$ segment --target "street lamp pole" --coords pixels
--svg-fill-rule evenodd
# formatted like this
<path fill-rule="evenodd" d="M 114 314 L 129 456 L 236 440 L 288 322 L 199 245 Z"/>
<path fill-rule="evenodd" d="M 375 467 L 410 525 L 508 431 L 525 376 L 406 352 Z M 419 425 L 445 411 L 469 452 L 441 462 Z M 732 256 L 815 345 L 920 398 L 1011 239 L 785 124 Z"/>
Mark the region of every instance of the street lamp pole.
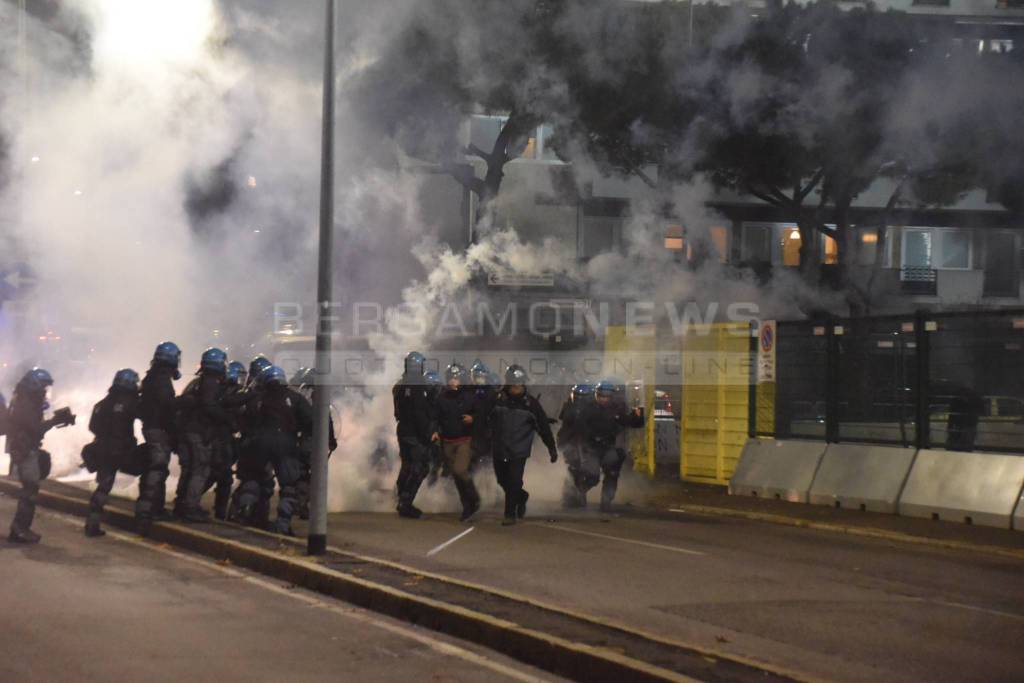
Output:
<path fill-rule="evenodd" d="M 316 340 L 316 377 L 313 394 L 314 422 L 310 501 L 310 519 L 307 543 L 307 554 L 320 556 L 326 552 L 327 540 L 327 498 L 330 415 L 330 391 L 332 326 L 331 305 L 333 285 L 334 133 L 334 62 L 335 0 L 326 0 L 325 50 L 324 61 L 321 170 L 319 229 L 318 287 L 317 293 L 318 313 Z"/>

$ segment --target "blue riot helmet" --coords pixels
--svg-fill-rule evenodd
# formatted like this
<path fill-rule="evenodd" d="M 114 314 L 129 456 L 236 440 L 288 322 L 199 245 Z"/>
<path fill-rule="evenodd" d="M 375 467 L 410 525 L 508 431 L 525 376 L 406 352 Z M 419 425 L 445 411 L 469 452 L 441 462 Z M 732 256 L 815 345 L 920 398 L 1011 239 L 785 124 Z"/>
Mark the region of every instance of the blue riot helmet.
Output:
<path fill-rule="evenodd" d="M 264 370 L 259 377 L 259 383 L 266 387 L 275 386 L 284 387 L 288 386 L 288 379 L 284 370 L 280 367 L 271 365 Z"/>
<path fill-rule="evenodd" d="M 423 376 L 426 359 L 424 355 L 416 351 L 409 352 L 404 360 L 404 374 L 408 376 Z"/>
<path fill-rule="evenodd" d="M 508 386 L 525 386 L 528 381 L 528 376 L 524 368 L 517 364 L 513 364 L 506 369 L 505 376 L 505 384 Z"/>
<path fill-rule="evenodd" d="M 226 379 L 230 384 L 239 385 L 243 384 L 247 375 L 246 368 L 244 364 L 238 361 L 233 361 L 228 364 L 226 374 Z"/>
<path fill-rule="evenodd" d="M 594 389 L 595 397 L 601 399 L 611 399 L 623 392 L 625 386 L 617 380 L 605 378 L 599 381 Z"/>
<path fill-rule="evenodd" d="M 165 365 L 176 369 L 180 366 L 181 354 L 180 348 L 174 342 L 166 341 L 157 346 L 154 352 L 152 362 L 155 364 Z"/>
<path fill-rule="evenodd" d="M 476 360 L 472 365 L 470 369 L 470 374 L 473 382 L 478 385 L 484 385 L 488 383 L 491 373 L 488 367 L 481 360 Z"/>
<path fill-rule="evenodd" d="M 259 379 L 262 372 L 273 365 L 269 359 L 265 356 L 260 354 L 253 358 L 249 365 L 249 379 L 255 382 Z"/>
<path fill-rule="evenodd" d="M 594 395 L 594 386 L 590 384 L 580 383 L 573 385 L 570 396 L 573 401 L 588 397 Z"/>
<path fill-rule="evenodd" d="M 53 384 L 53 378 L 47 370 L 36 367 L 28 371 L 18 383 L 17 389 L 31 393 L 44 393 L 48 387 Z"/>
<path fill-rule="evenodd" d="M 294 374 L 290 381 L 291 385 L 297 388 L 300 387 L 305 387 L 314 383 L 315 370 L 314 368 L 302 367 Z"/>
<path fill-rule="evenodd" d="M 467 375 L 465 368 L 459 364 L 454 362 L 446 368 L 445 377 L 446 381 L 450 381 L 456 379 L 463 382 Z"/>
<path fill-rule="evenodd" d="M 139 391 L 139 382 L 140 378 L 138 373 L 131 369 L 125 368 L 116 372 L 112 384 L 112 388 L 134 393 Z"/>
<path fill-rule="evenodd" d="M 433 387 L 440 387 L 442 383 L 440 377 L 438 373 L 434 371 L 430 371 L 424 374 L 424 379 L 427 385 Z"/>
<path fill-rule="evenodd" d="M 227 366 L 227 354 L 221 349 L 215 347 L 211 347 L 202 353 L 200 365 L 200 370 L 211 372 L 222 375 L 226 374 Z"/>

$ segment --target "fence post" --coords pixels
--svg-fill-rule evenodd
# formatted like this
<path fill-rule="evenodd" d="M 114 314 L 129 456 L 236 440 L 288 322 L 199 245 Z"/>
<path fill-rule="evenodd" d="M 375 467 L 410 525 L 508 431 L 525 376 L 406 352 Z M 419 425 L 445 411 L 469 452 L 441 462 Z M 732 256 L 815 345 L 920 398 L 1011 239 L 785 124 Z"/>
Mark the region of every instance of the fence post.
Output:
<path fill-rule="evenodd" d="M 830 317 L 826 320 L 826 420 L 826 442 L 839 442 L 839 399 L 840 357 L 839 340 L 835 332 L 836 321 Z"/>
<path fill-rule="evenodd" d="M 916 435 L 915 444 L 918 449 L 926 449 L 930 447 L 930 339 L 927 328 L 926 313 L 922 309 L 915 312 L 915 324 L 914 322 L 916 353 L 916 404 L 915 419 Z"/>
<path fill-rule="evenodd" d="M 752 322 L 749 337 L 748 351 L 750 355 L 748 414 L 748 437 L 752 439 L 757 438 L 757 400 L 758 378 L 758 355 L 759 329 L 756 322 Z"/>

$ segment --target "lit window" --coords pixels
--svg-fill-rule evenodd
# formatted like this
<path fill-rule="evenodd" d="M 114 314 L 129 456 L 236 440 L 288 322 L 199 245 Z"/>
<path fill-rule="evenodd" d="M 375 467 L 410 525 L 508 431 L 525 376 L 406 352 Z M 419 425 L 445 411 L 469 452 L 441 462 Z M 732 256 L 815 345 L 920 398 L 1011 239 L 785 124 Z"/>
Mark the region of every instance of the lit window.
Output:
<path fill-rule="evenodd" d="M 838 263 L 838 244 L 836 240 L 826 235 L 823 242 L 824 252 L 824 263 L 826 264 L 833 265 Z"/>
<path fill-rule="evenodd" d="M 902 255 L 901 264 L 904 268 L 923 268 L 957 270 L 967 270 L 971 268 L 972 257 L 971 233 L 965 230 L 950 228 L 924 228 L 912 227 L 903 229 Z"/>
<path fill-rule="evenodd" d="M 786 266 L 800 266 L 800 250 L 802 243 L 800 232 L 797 226 L 782 226 L 782 237 L 781 241 L 782 251 L 782 263 Z"/>
<path fill-rule="evenodd" d="M 664 244 L 666 249 L 677 251 L 683 250 L 685 243 L 683 226 L 679 225 L 669 225 L 666 229 Z"/>
<path fill-rule="evenodd" d="M 939 232 L 939 252 L 940 256 L 939 267 L 946 269 L 968 269 L 970 265 L 970 235 L 965 231 L 944 230 Z"/>
<path fill-rule="evenodd" d="M 723 226 L 714 226 L 709 229 L 711 241 L 717 252 L 720 262 L 725 263 L 728 259 L 728 229 Z"/>

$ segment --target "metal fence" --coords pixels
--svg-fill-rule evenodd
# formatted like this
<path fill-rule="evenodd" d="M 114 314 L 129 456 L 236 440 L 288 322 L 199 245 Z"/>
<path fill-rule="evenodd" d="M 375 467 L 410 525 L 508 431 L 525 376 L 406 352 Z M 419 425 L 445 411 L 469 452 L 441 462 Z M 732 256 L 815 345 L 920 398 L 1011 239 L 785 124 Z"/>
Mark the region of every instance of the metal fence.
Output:
<path fill-rule="evenodd" d="M 932 313 L 812 322 L 779 322 L 778 329 L 774 432 L 763 430 L 758 434 L 780 438 L 818 438 L 833 442 L 860 442 L 958 450 L 977 450 L 1024 453 L 1024 310 L 957 313 Z"/>

